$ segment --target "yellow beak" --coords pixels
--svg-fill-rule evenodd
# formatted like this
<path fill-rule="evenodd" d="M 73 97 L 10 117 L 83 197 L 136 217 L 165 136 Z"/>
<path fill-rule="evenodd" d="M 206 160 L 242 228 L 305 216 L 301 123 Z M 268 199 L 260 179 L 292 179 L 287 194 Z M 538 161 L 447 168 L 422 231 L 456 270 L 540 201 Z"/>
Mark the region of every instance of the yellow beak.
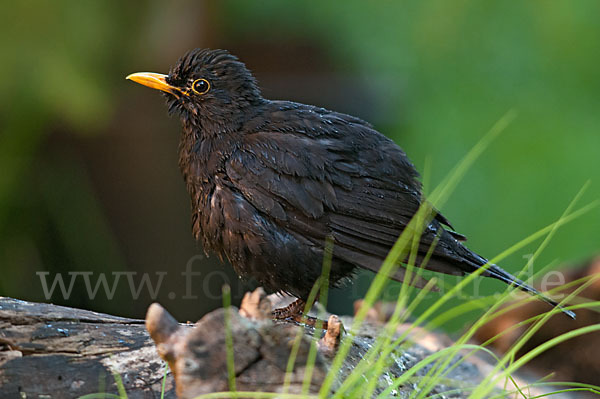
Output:
<path fill-rule="evenodd" d="M 131 80 L 142 85 L 176 95 L 180 90 L 176 87 L 172 86 L 166 82 L 166 75 L 161 74 L 157 73 L 145 72 L 139 73 L 134 73 L 127 76 L 126 79 Z"/>

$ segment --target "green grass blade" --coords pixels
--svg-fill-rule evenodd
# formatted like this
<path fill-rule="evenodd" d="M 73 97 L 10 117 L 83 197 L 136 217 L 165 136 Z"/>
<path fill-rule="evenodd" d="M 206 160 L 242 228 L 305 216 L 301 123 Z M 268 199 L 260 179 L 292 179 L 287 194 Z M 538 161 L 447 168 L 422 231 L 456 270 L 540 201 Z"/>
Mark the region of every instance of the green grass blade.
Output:
<path fill-rule="evenodd" d="M 244 399 L 318 399 L 319 397 L 314 395 L 294 394 L 287 393 L 269 392 L 243 391 L 239 391 L 235 392 L 218 392 L 200 395 L 193 398 L 196 399 Z"/>
<path fill-rule="evenodd" d="M 118 393 L 120 399 L 127 399 L 127 395 L 121 376 L 117 373 L 112 373 L 116 384 Z"/>
<path fill-rule="evenodd" d="M 163 399 L 164 399 L 166 383 L 168 373 L 169 369 L 168 363 L 165 362 L 165 369 L 161 386 L 161 393 L 160 398 Z"/>
<path fill-rule="evenodd" d="M 499 369 L 509 360 L 514 357 L 514 355 L 535 332 L 554 314 L 560 313 L 560 309 L 553 309 L 548 312 L 531 327 L 526 332 L 511 348 L 507 354 L 501 360 L 492 372 L 487 376 L 479 387 L 473 393 L 469 398 L 476 399 L 482 398 L 489 393 L 491 388 L 496 380 L 506 373 L 511 373 L 515 371 L 525 363 L 544 351 L 559 343 L 563 342 L 573 337 L 589 332 L 589 328 L 585 327 L 565 333 L 546 342 L 535 348 L 517 360 L 507 366 L 503 372 L 499 374 Z M 585 289 L 587 285 L 582 285 L 580 288 L 565 298 L 565 300 L 569 300 L 570 296 L 576 295 L 578 291 Z M 600 325 L 589 326 L 590 327 L 600 329 Z M 590 278 L 590 284 L 595 280 Z"/>
<path fill-rule="evenodd" d="M 307 359 L 304 378 L 302 388 L 302 394 L 308 395 L 315 365 L 318 345 L 317 344 L 322 332 L 324 312 L 319 312 L 317 315 L 317 319 L 311 345 Z M 324 310 L 327 304 L 329 284 L 329 276 L 331 267 L 333 252 L 333 237 L 328 237 L 326 241 L 321 276 L 319 283 L 319 300 L 323 307 Z"/>
<path fill-rule="evenodd" d="M 498 262 L 522 248 L 537 240 L 551 231 L 557 226 L 559 227 L 564 225 L 579 217 L 580 217 L 594 209 L 600 204 L 600 200 L 595 200 L 573 212 L 561 219 L 541 229 L 520 241 L 499 254 L 489 261 L 493 263 L 498 263 Z"/>
<path fill-rule="evenodd" d="M 555 224 L 545 237 L 543 241 L 538 247 L 532 256 L 529 258 L 525 269 L 531 268 L 534 262 L 545 248 L 546 248 L 550 241 L 553 237 L 560 226 L 559 224 Z M 590 184 L 589 179 L 582 187 L 569 204 L 559 219 L 560 221 L 569 214 L 570 214 L 575 205 L 583 195 L 586 191 Z"/>
<path fill-rule="evenodd" d="M 286 373 L 284 378 L 284 382 L 282 390 L 283 394 L 288 393 L 295 364 L 300 346 L 304 333 L 304 329 L 299 328 L 293 343 L 286 367 Z M 307 315 L 315 301 L 323 283 L 324 279 L 328 279 L 329 269 L 324 267 L 322 269 L 322 274 L 313 285 L 308 297 L 303 313 Z M 323 276 L 327 274 L 326 278 Z M 326 241 L 326 247 L 328 245 Z"/>

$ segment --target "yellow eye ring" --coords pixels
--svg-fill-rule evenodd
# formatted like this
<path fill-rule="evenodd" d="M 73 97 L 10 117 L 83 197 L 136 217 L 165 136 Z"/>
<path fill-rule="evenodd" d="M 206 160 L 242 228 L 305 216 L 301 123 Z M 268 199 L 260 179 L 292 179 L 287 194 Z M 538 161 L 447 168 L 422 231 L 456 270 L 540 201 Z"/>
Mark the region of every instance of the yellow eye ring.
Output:
<path fill-rule="evenodd" d="M 192 84 L 192 91 L 200 95 L 206 94 L 210 89 L 211 86 L 207 79 L 196 79 Z"/>

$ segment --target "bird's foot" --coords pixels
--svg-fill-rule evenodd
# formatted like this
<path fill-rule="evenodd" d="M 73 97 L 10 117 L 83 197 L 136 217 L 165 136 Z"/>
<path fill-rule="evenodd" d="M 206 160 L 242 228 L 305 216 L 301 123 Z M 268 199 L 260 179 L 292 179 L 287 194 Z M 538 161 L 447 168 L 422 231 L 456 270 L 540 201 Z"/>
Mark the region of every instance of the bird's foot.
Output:
<path fill-rule="evenodd" d="M 306 303 L 306 302 L 301 299 L 298 299 L 293 302 L 285 307 L 276 309 L 272 311 L 272 315 L 273 319 L 278 320 L 291 320 L 295 322 L 307 325 L 312 327 L 316 327 L 320 323 L 320 328 L 325 330 L 329 327 L 327 321 L 323 321 L 311 316 L 305 315 L 303 313 Z"/>

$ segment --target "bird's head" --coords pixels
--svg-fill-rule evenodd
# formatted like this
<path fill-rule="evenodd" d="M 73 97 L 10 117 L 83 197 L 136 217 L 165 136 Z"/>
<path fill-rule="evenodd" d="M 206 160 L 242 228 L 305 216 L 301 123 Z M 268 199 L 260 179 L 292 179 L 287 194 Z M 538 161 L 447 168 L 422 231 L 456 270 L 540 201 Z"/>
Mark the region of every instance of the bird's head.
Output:
<path fill-rule="evenodd" d="M 130 74 L 127 78 L 138 83 L 166 93 L 169 112 L 178 111 L 183 121 L 205 127 L 209 126 L 217 128 L 220 132 L 238 128 L 250 114 L 249 110 L 254 106 L 264 101 L 254 77 L 242 62 L 225 50 L 194 49 L 180 58 L 167 75 L 146 72 Z"/>

